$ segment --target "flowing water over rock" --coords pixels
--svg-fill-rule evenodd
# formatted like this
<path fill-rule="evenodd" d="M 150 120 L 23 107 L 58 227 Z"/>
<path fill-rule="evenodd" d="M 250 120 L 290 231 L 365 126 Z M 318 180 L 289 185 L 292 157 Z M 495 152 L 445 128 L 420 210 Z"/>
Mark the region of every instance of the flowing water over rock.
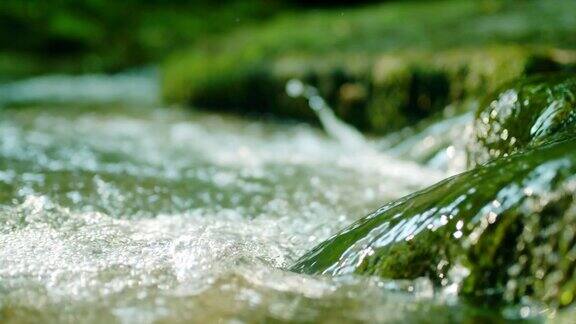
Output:
<path fill-rule="evenodd" d="M 457 306 L 454 296 L 435 293 L 428 279 L 396 281 L 350 276 L 327 278 L 292 273 L 284 270 L 306 251 L 385 202 L 392 200 L 438 181 L 445 174 L 381 154 L 363 154 L 307 125 L 244 120 L 220 115 L 193 113 L 175 108 L 153 108 L 148 104 L 94 103 L 70 104 L 78 98 L 56 98 L 60 105 L 0 109 L 0 322 L 178 322 L 290 320 L 301 321 L 365 320 L 387 322 L 424 319 L 439 313 L 447 322 L 465 317 L 465 309 Z M 12 102 L 27 102 L 26 98 L 11 97 Z"/>
<path fill-rule="evenodd" d="M 291 269 L 297 272 L 338 276 L 354 273 L 377 275 L 384 278 L 411 279 L 426 276 L 432 279 L 436 286 L 459 290 L 461 295 L 480 303 L 496 305 L 523 305 L 519 311 L 520 318 L 541 312 L 553 317 L 557 309 L 573 305 L 576 295 L 576 274 L 574 266 L 576 258 L 576 140 L 574 136 L 575 118 L 576 82 L 571 74 L 531 78 L 507 85 L 495 96 L 481 106 L 476 118 L 470 150 L 476 168 L 445 180 L 433 186 L 388 204 L 333 236 L 303 256 Z M 433 127 L 425 130 L 423 134 L 433 133 Z M 534 302 L 544 305 L 540 309 Z"/>
<path fill-rule="evenodd" d="M 339 321 L 402 322 L 444 322 L 536 318 L 553 315 L 557 307 L 571 305 L 574 295 L 576 153 L 573 129 L 574 79 L 565 75 L 555 79 L 531 79 L 510 87 L 480 109 L 476 117 L 469 113 L 377 140 L 367 138 L 339 120 L 314 88 L 292 79 L 285 90 L 293 97 L 304 97 L 317 114 L 327 134 L 309 125 L 239 118 L 158 106 L 155 82 L 144 74 L 128 75 L 43 78 L 0 87 L 0 175 L 0 322 L 117 322 L 122 323 L 171 322 Z M 506 302 L 507 307 L 487 309 L 478 305 L 493 300 Z M 466 169 L 467 163 L 480 165 L 476 169 L 442 180 Z M 569 322 L 573 311 L 563 312 L 556 318 Z M 473 308 L 468 301 L 480 298 Z M 467 161 L 468 151 L 476 161 Z"/>

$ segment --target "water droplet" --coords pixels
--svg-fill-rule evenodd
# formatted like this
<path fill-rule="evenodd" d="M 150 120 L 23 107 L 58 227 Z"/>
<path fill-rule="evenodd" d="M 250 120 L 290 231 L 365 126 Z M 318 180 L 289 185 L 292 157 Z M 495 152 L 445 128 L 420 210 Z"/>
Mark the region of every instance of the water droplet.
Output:
<path fill-rule="evenodd" d="M 286 93 L 291 97 L 298 97 L 303 95 L 304 91 L 305 88 L 303 83 L 299 80 L 295 79 L 292 79 L 287 82 L 286 87 Z"/>

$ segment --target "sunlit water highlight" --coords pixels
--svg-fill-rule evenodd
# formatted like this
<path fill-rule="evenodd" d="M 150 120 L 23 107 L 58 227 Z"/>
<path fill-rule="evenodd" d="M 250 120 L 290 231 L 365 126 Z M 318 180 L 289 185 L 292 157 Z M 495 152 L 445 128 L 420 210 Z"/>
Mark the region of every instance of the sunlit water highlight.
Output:
<path fill-rule="evenodd" d="M 310 248 L 382 204 L 438 181 L 445 174 L 374 151 L 358 150 L 358 146 L 324 135 L 322 131 L 303 124 L 282 124 L 191 112 L 175 108 L 153 108 L 98 104 L 98 108 L 49 106 L 0 110 L 0 321 L 121 322 L 209 322 L 219 320 L 234 322 L 276 320 L 307 321 L 356 321 L 391 322 L 425 319 L 439 312 L 447 322 L 460 318 L 462 310 L 454 308 L 454 298 L 435 291 L 427 279 L 410 282 L 351 277 L 329 278 L 294 274 L 283 270 Z"/>

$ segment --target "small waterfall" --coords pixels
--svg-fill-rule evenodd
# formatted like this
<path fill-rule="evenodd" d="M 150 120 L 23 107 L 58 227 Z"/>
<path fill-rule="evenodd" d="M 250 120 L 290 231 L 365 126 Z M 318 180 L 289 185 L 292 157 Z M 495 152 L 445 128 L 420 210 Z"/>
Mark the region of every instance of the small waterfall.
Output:
<path fill-rule="evenodd" d="M 357 149 L 363 149 L 374 150 L 367 142 L 364 136 L 358 130 L 342 121 L 337 117 L 332 109 L 324 99 L 319 95 L 319 91 L 315 87 L 305 84 L 301 81 L 296 79 L 292 79 L 286 83 L 286 93 L 291 97 L 295 98 L 302 97 L 308 100 L 309 107 L 317 114 L 324 129 L 331 137 L 337 140 L 346 147 Z"/>

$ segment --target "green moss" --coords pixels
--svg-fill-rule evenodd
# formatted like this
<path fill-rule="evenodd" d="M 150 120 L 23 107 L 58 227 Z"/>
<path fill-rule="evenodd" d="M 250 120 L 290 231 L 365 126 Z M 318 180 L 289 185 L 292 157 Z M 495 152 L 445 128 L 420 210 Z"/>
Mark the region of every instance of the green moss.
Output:
<path fill-rule="evenodd" d="M 348 273 L 357 273 L 377 275 L 387 278 L 406 279 L 428 276 L 440 284 L 454 266 L 461 265 L 470 271 L 463 285 L 462 294 L 485 301 L 516 301 L 523 296 L 531 296 L 558 306 L 565 305 L 562 295 L 575 294 L 576 276 L 570 256 L 576 248 L 573 234 L 576 230 L 574 219 L 575 211 L 576 140 L 572 139 L 499 160 L 445 181 L 435 186 L 390 204 L 351 226 L 302 257 L 292 269 L 299 272 L 338 275 Z"/>
<path fill-rule="evenodd" d="M 222 0 L 217 3 L 205 0 L 187 1 L 172 0 L 158 1 L 145 1 L 137 0 L 115 1 L 97 0 L 85 1 L 61 0 L 0 1 L 0 40 L 3 44 L 0 59 L 0 71 L 3 77 L 23 77 L 31 74 L 63 72 L 112 72 L 140 65 L 154 63 L 178 48 L 186 47 L 193 43 L 247 23 L 263 20 L 290 6 L 275 0 Z M 17 65 L 17 70 L 12 66 L 11 61 Z"/>
<path fill-rule="evenodd" d="M 485 100 L 477 114 L 475 125 L 476 144 L 471 149 L 473 163 L 482 163 L 492 158 L 508 155 L 529 146 L 535 146 L 549 141 L 552 134 L 562 133 L 563 129 L 572 128 L 576 120 L 576 79 L 571 73 L 554 77 L 541 76 L 525 79 L 508 84 L 501 88 L 498 97 Z"/>
<path fill-rule="evenodd" d="M 407 279 L 428 276 L 440 285 L 458 282 L 451 273 L 463 267 L 468 272 L 462 284 L 462 295 L 484 302 L 517 302 L 521 297 L 528 296 L 548 303 L 555 307 L 561 307 L 572 303 L 576 294 L 576 274 L 574 266 L 576 258 L 576 141 L 574 124 L 561 124 L 564 126 L 551 128 L 537 145 L 527 146 L 510 156 L 497 158 L 493 161 L 385 206 L 326 241 L 305 255 L 292 267 L 293 271 L 336 275 L 351 273 L 371 274 L 388 278 Z M 543 86 L 560 88 L 570 85 L 575 79 L 556 77 L 537 81 Z M 572 110 L 576 103 L 570 102 Z M 535 85 L 535 80 L 527 83 Z"/>
<path fill-rule="evenodd" d="M 519 77 L 539 72 L 554 72 L 572 69 L 566 62 L 561 62 L 554 51 L 516 46 L 495 46 L 493 47 L 457 49 L 437 52 L 402 52 L 386 55 L 377 59 L 369 72 L 370 78 L 367 86 L 370 90 L 369 95 L 363 102 L 364 106 L 357 108 L 362 111 L 366 127 L 360 128 L 375 133 L 385 133 L 413 125 L 422 120 L 443 113 L 448 105 L 456 107 L 456 111 L 447 112 L 452 114 L 462 112 L 467 106 L 460 103 L 474 100 L 494 91 L 504 84 Z M 341 104 L 337 99 L 332 103 L 338 108 Z M 349 121 L 345 115 L 339 114 L 343 119 Z M 575 58 L 569 57 L 568 62 Z"/>
<path fill-rule="evenodd" d="M 438 112 L 442 111 L 449 102 L 450 84 L 446 71 L 429 64 L 418 64 L 412 58 L 396 59 L 385 58 L 379 62 L 373 73 L 373 96 L 366 106 L 366 117 L 368 121 L 370 130 L 380 133 L 392 131 L 415 123 Z"/>
<path fill-rule="evenodd" d="M 469 100 L 496 89 L 501 85 L 515 78 L 535 71 L 546 70 L 553 71 L 567 68 L 567 64 L 561 62 L 552 51 L 511 46 L 451 50 L 436 52 L 401 52 L 383 55 L 339 55 L 323 58 L 308 55 L 286 56 L 275 60 L 264 58 L 257 52 L 235 57 L 225 54 L 209 57 L 185 55 L 175 59 L 178 63 L 166 65 L 163 90 L 174 89 L 165 93 L 166 100 L 173 102 L 186 102 L 195 106 L 213 109 L 224 109 L 242 113 L 250 112 L 267 113 L 306 120 L 316 120 L 304 102 L 287 97 L 284 92 L 284 83 L 293 78 L 298 78 L 319 88 L 320 93 L 331 105 L 339 117 L 362 130 L 374 133 L 385 133 L 412 125 L 421 120 L 442 113 L 447 105 Z M 194 75 L 182 71 L 197 71 Z"/>

